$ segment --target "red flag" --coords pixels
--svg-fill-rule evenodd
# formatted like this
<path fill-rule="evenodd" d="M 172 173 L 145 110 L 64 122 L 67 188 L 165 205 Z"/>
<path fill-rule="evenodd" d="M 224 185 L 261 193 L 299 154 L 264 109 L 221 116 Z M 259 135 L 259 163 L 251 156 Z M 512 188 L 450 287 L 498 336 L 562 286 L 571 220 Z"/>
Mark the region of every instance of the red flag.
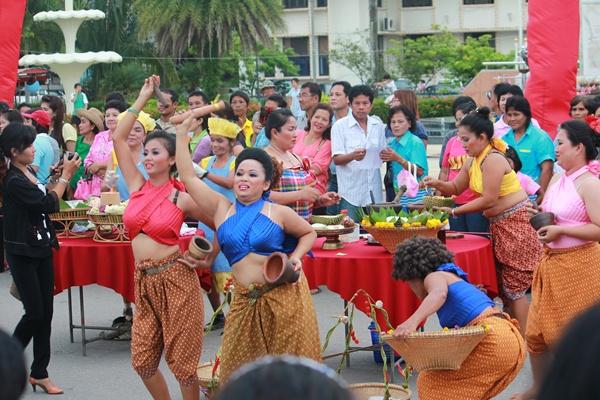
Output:
<path fill-rule="evenodd" d="M 20 45 L 21 33 L 25 12 L 26 0 L 12 0 L 10 1 L 0 1 L 0 27 L 2 27 L 2 33 L 0 36 L 0 49 L 2 49 L 2 55 L 0 58 L 0 101 L 6 102 L 12 107 L 15 93 L 18 71 L 18 63 L 20 52 Z"/>
<path fill-rule="evenodd" d="M 569 102 L 576 93 L 576 81 L 578 62 L 580 24 L 579 1 L 569 0 L 529 0 L 528 9 L 529 20 L 527 29 L 528 49 L 528 61 L 531 74 L 526 86 L 526 95 L 531 105 L 533 115 L 539 122 L 541 126 L 553 139 L 557 132 L 557 126 L 569 118 Z"/>

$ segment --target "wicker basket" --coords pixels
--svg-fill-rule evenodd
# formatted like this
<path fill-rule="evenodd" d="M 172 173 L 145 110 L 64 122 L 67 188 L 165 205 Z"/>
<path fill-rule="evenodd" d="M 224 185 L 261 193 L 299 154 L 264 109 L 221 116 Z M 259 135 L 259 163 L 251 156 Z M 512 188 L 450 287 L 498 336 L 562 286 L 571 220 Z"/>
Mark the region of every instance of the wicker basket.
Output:
<path fill-rule="evenodd" d="M 382 340 L 388 343 L 397 353 L 401 354 L 408 364 L 414 367 L 417 371 L 436 370 L 458 370 L 463 362 L 480 342 L 486 334 L 486 329 L 483 325 L 463 328 L 432 332 L 418 332 L 410 334 L 407 338 L 397 338 L 390 335 L 382 335 Z"/>
<path fill-rule="evenodd" d="M 50 219 L 53 221 L 78 221 L 82 220 L 84 221 L 88 220 L 88 213 L 91 208 L 75 208 L 71 209 L 63 209 L 56 213 L 49 214 Z"/>
<path fill-rule="evenodd" d="M 337 215 L 332 216 L 326 215 L 312 215 L 311 218 L 311 223 L 318 223 L 326 225 L 336 225 L 340 224 L 343 220 L 345 216 L 344 214 L 339 214 Z"/>
<path fill-rule="evenodd" d="M 359 383 L 357 384 L 348 385 L 357 400 L 367 400 L 373 397 L 379 397 L 383 398 L 385 394 L 385 383 Z M 390 400 L 411 400 L 411 390 L 405 389 L 398 385 L 390 384 L 388 386 L 390 396 Z"/>
<path fill-rule="evenodd" d="M 87 215 L 90 221 L 97 225 L 115 225 L 123 223 L 123 214 L 96 214 L 88 213 Z"/>
<path fill-rule="evenodd" d="M 362 226 L 368 233 L 372 235 L 373 239 L 380 243 L 387 251 L 393 254 L 396 250 L 396 247 L 405 240 L 410 239 L 416 236 L 423 237 L 436 238 L 439 231 L 443 226 L 442 224 L 437 228 L 420 227 L 402 228 L 379 228 Z"/>
<path fill-rule="evenodd" d="M 434 207 L 452 207 L 454 204 L 454 199 L 450 197 L 434 196 L 423 196 L 423 204 L 426 209 L 430 209 Z"/>

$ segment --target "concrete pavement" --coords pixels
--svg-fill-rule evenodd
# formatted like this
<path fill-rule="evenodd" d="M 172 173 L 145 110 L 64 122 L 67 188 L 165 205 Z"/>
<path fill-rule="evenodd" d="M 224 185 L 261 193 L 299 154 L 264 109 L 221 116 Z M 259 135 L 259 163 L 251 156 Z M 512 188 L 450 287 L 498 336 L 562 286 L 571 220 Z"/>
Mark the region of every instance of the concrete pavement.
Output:
<path fill-rule="evenodd" d="M 82 356 L 80 334 L 75 332 L 75 343 L 70 343 L 68 330 L 67 293 L 63 292 L 55 297 L 55 310 L 53 322 L 52 345 L 52 357 L 49 370 L 51 378 L 66 391 L 60 398 L 65 400 L 148 399 L 149 397 L 141 381 L 130 366 L 130 341 L 100 341 L 89 344 L 87 348 L 87 356 Z M 86 323 L 97 325 L 109 325 L 122 309 L 121 298 L 114 291 L 95 285 L 85 286 Z M 382 381 L 381 365 L 374 364 L 372 352 L 358 352 L 351 355 L 351 367 L 343 370 L 342 375 L 349 383 Z M 335 316 L 340 315 L 343 305 L 342 298 L 324 288 L 321 293 L 313 296 L 322 339 L 333 323 Z M 10 279 L 9 273 L 0 273 L 0 328 L 12 332 L 22 313 L 21 304 L 8 294 Z M 525 390 L 531 378 L 529 366 L 526 366 L 508 389 L 496 399 L 507 400 L 512 392 Z M 356 332 L 361 346 L 370 345 L 369 320 L 364 314 L 357 312 L 355 319 Z M 221 340 L 221 331 L 209 333 L 205 338 L 201 360 L 208 360 L 214 357 Z M 181 398 L 177 383 L 163 361 L 161 368 L 167 380 L 173 399 Z M 328 353 L 343 351 L 343 328 L 339 327 L 333 336 Z M 35 394 L 28 385 L 23 398 L 28 400 L 45 398 L 43 394 Z M 433 317 L 427 324 L 427 329 L 440 329 Z M 340 358 L 326 360 L 326 364 L 335 369 Z M 79 321 L 78 303 L 75 302 L 75 320 Z M 205 301 L 205 316 L 209 318 L 209 303 Z M 25 352 L 29 363 L 31 355 L 31 344 Z M 414 392 L 415 376 L 410 382 Z M 73 290 L 74 299 L 77 299 L 77 290 Z M 418 399 L 415 393 L 412 399 Z"/>

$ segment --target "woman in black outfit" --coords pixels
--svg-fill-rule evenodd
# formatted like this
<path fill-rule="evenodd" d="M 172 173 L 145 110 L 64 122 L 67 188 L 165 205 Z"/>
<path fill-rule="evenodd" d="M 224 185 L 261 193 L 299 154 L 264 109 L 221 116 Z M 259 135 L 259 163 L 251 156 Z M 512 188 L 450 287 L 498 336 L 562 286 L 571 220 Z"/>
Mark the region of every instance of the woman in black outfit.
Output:
<path fill-rule="evenodd" d="M 4 157 L 0 157 L 0 182 L 2 186 L 4 213 L 4 238 L 6 254 L 13 278 L 20 295 L 25 311 L 13 334 L 21 343 L 24 349 L 33 338 L 33 358 L 29 381 L 35 392 L 37 385 L 48 394 L 63 394 L 62 390 L 50 381 L 47 370 L 50 358 L 50 338 L 53 309 L 53 292 L 54 284 L 52 247 L 57 248 L 58 243 L 48 214 L 59 211 L 59 202 L 73 174 L 80 164 L 80 160 L 77 156 L 69 160 L 67 154 L 63 160 L 62 173 L 53 189 L 49 191 L 39 182 L 29 164 L 33 163 L 35 151 L 33 145 L 36 135 L 32 127 L 17 123 L 11 123 L 5 128 L 0 137 L 0 148 L 4 156 L 11 160 L 9 168 L 4 161 Z"/>

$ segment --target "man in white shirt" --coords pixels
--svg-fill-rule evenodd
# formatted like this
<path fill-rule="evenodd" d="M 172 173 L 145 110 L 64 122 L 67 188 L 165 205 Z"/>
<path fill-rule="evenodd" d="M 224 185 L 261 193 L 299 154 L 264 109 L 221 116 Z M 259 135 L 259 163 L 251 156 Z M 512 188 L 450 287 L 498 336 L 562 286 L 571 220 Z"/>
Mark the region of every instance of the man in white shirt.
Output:
<path fill-rule="evenodd" d="M 300 84 L 298 78 L 292 78 L 290 82 L 291 82 L 291 87 L 286 95 L 286 99 L 289 106 L 296 119 L 300 118 L 302 116 L 303 112 L 300 106 L 299 100 L 300 92 Z"/>
<path fill-rule="evenodd" d="M 339 120 L 347 116 L 350 112 L 349 99 L 348 97 L 350 92 L 351 86 L 349 82 L 345 81 L 338 81 L 333 83 L 330 90 L 329 103 L 335 113 L 332 119 L 332 126 Z M 330 165 L 330 169 L 328 191 L 334 192 L 338 192 L 337 178 L 335 164 L 332 159 Z M 336 215 L 340 213 L 339 204 L 334 204 L 334 205 L 327 207 L 327 214 L 332 215 Z"/>
<path fill-rule="evenodd" d="M 297 119 L 297 129 L 305 129 L 308 124 L 308 122 L 312 117 L 316 107 L 320 103 L 321 97 L 321 89 L 319 85 L 315 82 L 306 82 L 302 84 L 299 96 L 299 103 L 301 108 L 304 112 L 301 117 Z"/>
<path fill-rule="evenodd" d="M 380 120 L 368 115 L 372 110 L 374 94 L 372 89 L 365 85 L 356 85 L 350 91 L 349 96 L 351 111 L 347 116 L 337 121 L 332 129 L 332 153 L 337 172 L 338 192 L 341 197 L 340 208 L 348 210 L 348 215 L 357 222 L 359 218 L 359 209 L 371 203 L 370 193 L 372 193 L 376 202 L 382 202 L 382 183 L 380 169 L 382 163 L 379 154 L 386 147 L 385 132 L 385 126 Z"/>

